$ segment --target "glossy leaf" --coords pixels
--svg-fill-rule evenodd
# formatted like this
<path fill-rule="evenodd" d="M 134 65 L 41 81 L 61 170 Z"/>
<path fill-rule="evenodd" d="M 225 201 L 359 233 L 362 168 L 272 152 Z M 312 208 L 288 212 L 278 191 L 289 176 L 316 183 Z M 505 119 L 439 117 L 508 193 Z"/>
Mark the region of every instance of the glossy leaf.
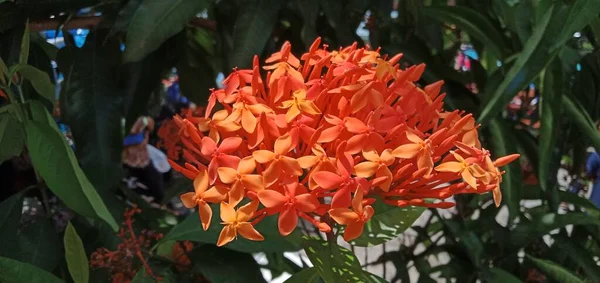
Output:
<path fill-rule="evenodd" d="M 32 85 L 36 92 L 46 99 L 51 102 L 55 101 L 55 88 L 50 79 L 47 73 L 40 70 L 32 66 L 28 65 L 16 65 L 10 68 L 11 75 L 17 73 L 24 79 L 28 80 Z"/>
<path fill-rule="evenodd" d="M 516 60 L 515 64 L 509 70 L 501 84 L 496 88 L 486 88 L 489 96 L 489 100 L 481 112 L 478 118 L 478 122 L 482 123 L 490 120 L 498 114 L 513 97 L 516 93 L 529 83 L 545 66 L 556 54 L 549 54 L 542 48 L 546 48 L 543 40 L 546 35 L 546 41 L 551 36 L 547 31 L 551 25 L 554 13 L 554 9 L 550 9 L 544 16 L 544 18 L 538 23 L 531 36 Z"/>
<path fill-rule="evenodd" d="M 581 246 L 580 244 L 573 241 L 569 238 L 564 236 L 557 236 L 555 242 L 561 250 L 563 252 L 567 255 L 567 257 L 583 269 L 584 273 L 586 274 L 586 278 L 593 282 L 600 282 L 600 269 L 597 264 L 594 258 L 593 259 L 594 255 L 589 252 L 589 250 Z"/>
<path fill-rule="evenodd" d="M 502 269 L 494 267 L 487 270 L 487 278 L 486 282 L 493 283 L 519 283 L 524 282 L 512 274 Z"/>
<path fill-rule="evenodd" d="M 30 38 L 29 21 L 27 20 L 25 24 L 25 28 L 21 42 L 21 47 L 19 60 L 19 64 L 27 64 L 28 60 L 30 43 Z"/>
<path fill-rule="evenodd" d="M 375 246 L 387 242 L 396 238 L 412 225 L 421 215 L 426 209 L 422 207 L 412 207 L 414 206 L 399 208 L 386 205 L 379 201 L 374 204 L 375 213 L 369 222 L 364 226 L 364 230 L 361 236 L 352 241 L 352 244 L 358 246 Z"/>
<path fill-rule="evenodd" d="M 42 216 L 37 216 L 33 218 L 33 222 L 21 229 L 17 235 L 18 245 L 18 252 L 10 257 L 19 261 L 31 264 L 51 272 L 57 265 L 61 257 L 60 239 L 53 225 L 52 220 Z"/>
<path fill-rule="evenodd" d="M 264 219 L 256 225 L 256 229 L 264 236 L 265 241 L 255 242 L 239 237 L 224 247 L 237 251 L 249 253 L 260 252 L 273 252 L 296 251 L 300 249 L 300 232 L 296 231 L 285 237 L 281 236 L 277 227 L 277 216 L 271 216 Z M 161 242 L 172 240 L 187 240 L 211 244 L 216 244 L 223 225 L 218 224 L 220 223 L 219 214 L 219 207 L 215 205 L 212 206 L 213 215 L 212 222 L 207 232 L 203 230 L 197 213 L 193 213 L 187 217 L 184 221 L 173 227 L 170 232 L 165 235 Z"/>
<path fill-rule="evenodd" d="M 199 271 L 211 282 L 246 283 L 255 283 L 266 282 L 261 273 L 260 267 L 251 254 L 239 252 L 224 248 L 219 248 L 213 245 L 203 245 L 190 253 L 190 258 L 195 264 L 195 270 Z"/>
<path fill-rule="evenodd" d="M 65 249 L 65 255 L 68 268 L 72 278 L 75 283 L 87 283 L 89 279 L 89 265 L 88 261 L 82 241 L 77 232 L 70 222 L 69 222 L 66 228 L 64 238 L 63 240 Z"/>
<path fill-rule="evenodd" d="M 508 48 L 505 40 L 501 32 L 483 15 L 467 7 L 455 6 L 432 6 L 424 8 L 424 13 L 428 16 L 432 17 L 443 23 L 448 23 L 455 24 L 456 26 L 484 44 L 501 59 L 506 57 L 508 54 Z"/>
<path fill-rule="evenodd" d="M 526 258 L 532 262 L 541 271 L 550 277 L 558 282 L 583 283 L 584 281 L 563 267 L 549 260 L 546 260 L 533 257 L 529 255 L 526 255 Z"/>
<path fill-rule="evenodd" d="M 16 247 L 18 247 L 18 238 L 14 236 L 17 235 L 22 211 L 24 194 L 22 193 L 16 193 L 11 196 L 0 203 L 0 242 L 4 243 L 0 247 L 0 254 L 5 255 L 13 254 Z"/>
<path fill-rule="evenodd" d="M 0 163 L 13 157 L 21 154 L 24 148 L 24 141 L 25 137 L 22 123 L 19 122 L 9 111 L 0 113 Z"/>
<path fill-rule="evenodd" d="M 571 5 L 568 16 L 565 20 L 565 24 L 560 33 L 557 40 L 551 49 L 555 49 L 559 48 L 570 39 L 571 39 L 574 33 L 580 31 L 593 21 L 597 19 L 600 12 L 600 0 L 577 0 Z"/>
<path fill-rule="evenodd" d="M 238 10 L 238 15 L 235 22 L 233 36 L 233 49 L 229 55 L 229 68 L 225 71 L 229 72 L 233 67 L 246 68 L 251 67 L 254 55 L 260 55 L 271 35 L 270 33 L 273 29 L 277 21 L 278 13 L 284 3 L 279 0 L 243 0 L 237 2 Z"/>
<path fill-rule="evenodd" d="M 593 121 L 583 107 L 579 103 L 568 96 L 563 96 L 562 101 L 563 106 L 566 114 L 579 130 L 581 132 L 589 139 L 598 152 L 600 152 L 600 134 L 597 130 Z"/>
<path fill-rule="evenodd" d="M 3 257 L 0 257 L 0 281 L 7 283 L 35 282 L 54 283 L 63 283 L 63 281 L 58 278 L 51 273 L 35 266 L 30 264 L 18 261 Z"/>
<path fill-rule="evenodd" d="M 503 198 L 502 203 L 507 205 L 509 210 L 509 216 L 511 220 L 519 215 L 520 207 L 520 202 L 522 198 L 522 191 L 521 187 L 522 181 L 522 174 L 520 166 L 517 161 L 510 164 L 502 168 L 506 172 L 503 176 L 503 181 L 500 186 L 502 191 Z M 499 119 L 495 119 L 490 122 L 489 127 L 492 137 L 493 153 L 495 156 L 504 156 L 512 153 L 517 152 L 515 140 L 506 124 L 506 121 Z"/>
<path fill-rule="evenodd" d="M 510 234 L 511 238 L 510 243 L 516 248 L 522 247 L 528 244 L 532 241 L 538 239 L 556 229 L 564 227 L 568 225 L 592 225 L 600 227 L 600 220 L 590 217 L 583 213 L 575 212 L 562 215 L 553 213 L 537 214 L 531 221 L 521 222 Z"/>
<path fill-rule="evenodd" d="M 116 187 L 120 184 L 122 176 L 122 158 L 123 140 L 121 126 L 123 103 L 123 94 L 118 87 L 114 75 L 115 58 L 118 58 L 120 52 L 117 45 L 111 42 L 100 47 L 102 40 L 93 34 L 89 34 L 85 45 L 80 49 L 62 49 L 58 54 L 59 59 L 67 54 L 71 57 L 69 64 L 64 60 L 59 62 L 61 69 L 66 70 L 65 74 L 66 80 L 62 87 L 61 102 L 61 113 L 66 122 L 70 127 L 75 145 L 75 152 L 81 166 L 87 177 L 98 191 L 108 191 Z"/>
<path fill-rule="evenodd" d="M 127 38 L 125 44 L 126 47 L 124 57 L 124 61 L 139 61 L 147 55 L 158 48 L 167 39 L 181 31 L 189 21 L 195 17 L 197 13 L 201 12 L 203 8 L 206 8 L 209 2 L 204 0 L 177 0 L 173 1 L 153 0 L 148 1 L 144 1 L 138 8 L 131 18 L 129 26 L 127 30 Z"/>
<path fill-rule="evenodd" d="M 28 105 L 31 112 L 34 116 L 33 120 L 25 122 L 26 144 L 34 167 L 47 184 L 48 188 L 70 208 L 82 215 L 90 217 L 99 217 L 105 221 L 116 231 L 118 227 L 117 223 L 107 209 L 104 203 L 79 166 L 74 154 L 55 124 L 53 119 L 47 111 L 41 104 L 33 102 Z"/>
<path fill-rule="evenodd" d="M 357 257 L 349 250 L 334 243 L 323 241 L 318 239 L 305 237 L 304 245 L 306 253 L 320 275 L 326 283 L 345 282 L 362 282 L 369 283 L 386 282 L 386 281 L 363 270 Z"/>
<path fill-rule="evenodd" d="M 295 273 L 289 278 L 284 282 L 287 283 L 318 283 L 322 280 L 316 267 L 309 267 L 311 268 L 306 268 L 296 273 Z"/>

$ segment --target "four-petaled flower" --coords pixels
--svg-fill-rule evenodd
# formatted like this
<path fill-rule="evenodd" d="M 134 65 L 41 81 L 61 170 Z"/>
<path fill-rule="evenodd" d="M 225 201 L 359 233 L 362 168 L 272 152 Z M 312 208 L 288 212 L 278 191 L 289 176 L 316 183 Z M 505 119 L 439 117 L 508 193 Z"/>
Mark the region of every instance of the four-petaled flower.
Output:
<path fill-rule="evenodd" d="M 204 231 L 207 230 L 210 224 L 212 216 L 212 210 L 209 203 L 219 203 L 223 201 L 227 198 L 227 188 L 220 186 L 214 186 L 209 189 L 209 179 L 206 170 L 201 170 L 194 181 L 194 187 L 195 191 L 182 194 L 180 198 L 186 208 L 194 208 L 197 206 Z"/>
<path fill-rule="evenodd" d="M 346 208 L 337 208 L 329 210 L 329 214 L 338 224 L 345 225 L 344 235 L 343 236 L 344 240 L 348 242 L 359 237 L 362 233 L 365 225 L 371 218 L 374 214 L 374 209 L 369 205 L 363 207 L 363 189 L 359 187 L 356 191 L 352 200 L 352 209 Z"/>
<path fill-rule="evenodd" d="M 248 222 L 256 211 L 258 207 L 258 201 L 253 201 L 241 207 L 236 211 L 233 205 L 232 205 L 223 201 L 220 206 L 220 216 L 224 226 L 219 236 L 217 246 L 222 246 L 230 242 L 236 238 L 238 234 L 247 239 L 254 241 L 261 241 L 265 238 L 253 227 L 252 223 Z"/>

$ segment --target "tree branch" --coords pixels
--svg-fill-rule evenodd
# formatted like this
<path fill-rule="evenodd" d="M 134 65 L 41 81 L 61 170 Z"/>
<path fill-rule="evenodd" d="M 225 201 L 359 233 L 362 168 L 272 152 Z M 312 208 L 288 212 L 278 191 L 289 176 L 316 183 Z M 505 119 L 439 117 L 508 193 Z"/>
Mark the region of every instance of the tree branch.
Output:
<path fill-rule="evenodd" d="M 96 28 L 103 18 L 100 16 L 87 16 L 83 17 L 75 17 L 70 20 L 63 25 L 67 29 L 92 29 Z M 41 20 L 28 23 L 31 31 L 37 32 L 47 30 L 56 30 L 59 26 L 61 22 L 59 19 L 49 19 L 45 20 Z M 200 18 L 193 18 L 189 23 L 190 27 L 191 26 L 202 28 L 213 31 L 216 31 L 216 21 Z"/>

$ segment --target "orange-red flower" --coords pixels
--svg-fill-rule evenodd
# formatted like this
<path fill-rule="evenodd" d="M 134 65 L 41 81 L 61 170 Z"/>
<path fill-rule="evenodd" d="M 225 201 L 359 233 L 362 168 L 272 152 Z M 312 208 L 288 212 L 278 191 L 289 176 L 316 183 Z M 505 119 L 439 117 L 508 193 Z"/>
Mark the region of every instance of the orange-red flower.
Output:
<path fill-rule="evenodd" d="M 374 213 L 374 209 L 363 201 L 363 197 L 399 207 L 411 205 L 428 207 L 447 208 L 455 205 L 447 199 L 455 194 L 492 192 L 496 205 L 500 205 L 502 172 L 499 168 L 515 160 L 519 155 L 509 155 L 492 161 L 490 152 L 481 147 L 478 135 L 478 127 L 472 115 L 458 110 L 446 112 L 443 107 L 442 80 L 421 88 L 416 84 L 426 67 L 422 64 L 403 69 L 398 64 L 401 54 L 389 58 L 375 50 L 360 48 L 356 44 L 333 51 L 321 46 L 318 38 L 304 55 L 295 57 L 288 42 L 266 60 L 266 77 L 261 77 L 258 57 L 255 56 L 251 70 L 234 69 L 224 82 L 225 89 L 212 90 L 204 116 L 200 118 L 189 114 L 174 119 L 176 127 L 170 131 L 175 144 L 182 146 L 183 165 L 171 159 L 173 169 L 196 181 L 196 192 L 182 195 L 187 207 L 200 207 L 203 226 L 209 224 L 207 203 L 220 202 L 224 227 L 218 245 L 224 245 L 239 235 L 254 240 L 263 240 L 253 226 L 267 216 L 277 214 L 280 233 L 285 236 L 293 232 L 300 217 L 324 232 L 330 232 L 335 223 L 346 225 L 344 239 L 350 240 L 360 235 L 364 225 Z M 218 102 L 222 110 L 214 111 Z M 247 201 L 251 203 L 236 208 Z"/>
<path fill-rule="evenodd" d="M 236 238 L 238 234 L 247 239 L 255 241 L 261 241 L 265 239 L 253 226 L 250 222 L 248 222 L 255 212 L 258 207 L 258 201 L 253 201 L 241 207 L 236 211 L 233 206 L 223 201 L 220 206 L 220 216 L 223 222 L 224 226 L 219 236 L 217 246 L 222 246 L 230 242 Z"/>

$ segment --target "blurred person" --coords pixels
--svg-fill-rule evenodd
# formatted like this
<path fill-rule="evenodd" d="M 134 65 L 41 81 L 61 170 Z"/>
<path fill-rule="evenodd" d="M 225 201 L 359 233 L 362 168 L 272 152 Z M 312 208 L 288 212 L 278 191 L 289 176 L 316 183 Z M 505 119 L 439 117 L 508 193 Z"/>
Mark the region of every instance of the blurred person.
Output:
<path fill-rule="evenodd" d="M 164 162 L 157 161 L 158 166 L 155 165 L 148 148 L 148 141 L 150 133 L 155 129 L 154 119 L 144 116 L 137 119 L 132 128 L 129 135 L 125 138 L 122 158 L 124 165 L 129 172 L 131 176 L 135 177 L 148 191 L 148 194 L 153 198 L 155 203 L 161 203 L 164 197 L 164 186 L 163 171 L 170 171 L 170 166 L 164 166 Z M 156 152 L 152 150 L 152 156 L 157 156 Z"/>

